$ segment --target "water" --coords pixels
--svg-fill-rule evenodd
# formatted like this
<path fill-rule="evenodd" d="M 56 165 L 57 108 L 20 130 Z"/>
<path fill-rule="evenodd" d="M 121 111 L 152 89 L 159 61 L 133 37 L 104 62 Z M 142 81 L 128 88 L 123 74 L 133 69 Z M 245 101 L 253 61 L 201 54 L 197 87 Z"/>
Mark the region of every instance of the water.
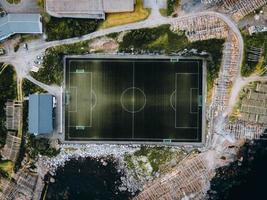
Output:
<path fill-rule="evenodd" d="M 61 167 L 57 170 L 55 178 L 55 183 L 50 183 L 47 191 L 46 200 L 60 200 L 64 199 L 69 200 L 125 200 L 130 199 L 131 195 L 128 191 L 120 192 L 118 188 L 121 184 L 120 178 L 122 174 L 118 172 L 116 168 L 115 169 L 116 164 L 110 158 L 107 162 L 107 165 L 105 166 L 99 161 L 95 159 L 89 158 L 77 159 L 79 160 L 74 159 L 66 163 L 64 167 Z"/>
<path fill-rule="evenodd" d="M 246 145 L 242 148 L 240 155 L 244 158 L 242 162 L 235 162 L 228 166 L 219 169 L 216 177 L 212 180 L 211 185 L 211 191 L 209 191 L 209 199 L 216 200 L 266 200 L 267 198 L 267 192 L 266 188 L 267 178 L 267 141 L 260 140 Z"/>

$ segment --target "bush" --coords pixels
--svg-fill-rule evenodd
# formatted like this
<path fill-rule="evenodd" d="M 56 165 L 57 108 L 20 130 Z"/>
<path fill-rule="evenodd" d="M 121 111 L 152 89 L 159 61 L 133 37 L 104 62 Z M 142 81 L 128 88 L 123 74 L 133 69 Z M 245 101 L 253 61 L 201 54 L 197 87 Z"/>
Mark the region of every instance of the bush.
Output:
<path fill-rule="evenodd" d="M 131 48 L 134 48 L 135 51 L 146 50 L 154 51 L 157 50 L 164 50 L 165 53 L 168 54 L 181 51 L 185 49 L 196 49 L 200 52 L 203 51 L 210 52 L 211 58 L 207 63 L 207 79 L 208 91 L 212 88 L 214 81 L 218 76 L 221 63 L 223 49 L 223 45 L 225 41 L 222 39 L 213 39 L 201 41 L 190 43 L 185 36 L 184 32 L 175 33 L 169 30 L 169 25 L 163 25 L 156 28 L 146 28 L 142 29 L 134 30 L 128 33 L 124 36 L 123 40 L 120 44 L 120 51 L 131 52 Z"/>
<path fill-rule="evenodd" d="M 43 68 L 40 69 L 37 73 L 33 72 L 31 74 L 34 78 L 46 84 L 54 84 L 61 85 L 63 81 L 63 59 L 65 55 L 70 55 L 74 54 L 79 55 L 83 54 L 88 53 L 88 41 L 84 41 L 78 43 L 67 45 L 63 45 L 47 49 L 44 57 Z"/>
<path fill-rule="evenodd" d="M 77 37 L 94 32 L 97 28 L 100 22 L 99 20 L 78 19 L 67 18 L 63 18 L 47 17 L 46 14 L 43 14 L 43 19 L 44 29 L 47 36 L 47 41 L 58 40 L 60 40 L 68 38 Z"/>
<path fill-rule="evenodd" d="M 7 131 L 5 127 L 5 120 L 6 122 L 5 115 L 5 109 L 4 111 L 6 101 L 9 99 L 14 100 L 12 99 L 16 99 L 16 75 L 14 70 L 12 66 L 7 66 L 5 70 L 0 74 L 0 91 L 2 91 L 0 94 L 0 146 L 3 146 L 5 143 L 6 133 Z M 0 66 L 2 66 L 1 63 Z"/>
<path fill-rule="evenodd" d="M 133 48 L 138 51 L 142 50 L 159 51 L 164 50 L 167 54 L 172 52 L 176 52 L 182 50 L 187 47 L 188 43 L 189 43 L 184 33 L 182 31 L 182 34 L 178 34 L 173 32 L 169 29 L 170 25 L 163 25 L 156 28 L 147 28 L 134 30 L 130 32 L 125 35 L 122 42 L 121 42 L 119 47 L 120 51 L 122 51 L 131 52 L 131 48 Z"/>
<path fill-rule="evenodd" d="M 60 151 L 53 148 L 51 148 L 49 143 L 49 139 L 45 138 L 37 138 L 36 136 L 32 135 L 30 135 L 29 138 L 28 143 L 27 145 L 30 157 L 33 159 L 37 158 L 38 154 L 50 157 L 56 156 L 59 152 Z"/>
<path fill-rule="evenodd" d="M 198 49 L 198 51 L 205 51 L 210 53 L 211 55 L 211 60 L 208 60 L 207 63 L 207 82 L 208 92 L 213 86 L 214 80 L 218 77 L 221 64 L 222 57 L 223 53 L 223 45 L 225 41 L 226 40 L 220 39 L 211 39 L 209 40 L 199 41 L 191 43 L 188 48 L 194 49 Z"/>
<path fill-rule="evenodd" d="M 174 11 L 175 6 L 177 6 L 179 4 L 180 0 L 167 0 L 167 15 L 170 16 Z"/>
<path fill-rule="evenodd" d="M 262 72 L 267 64 L 267 45 L 266 41 L 267 37 L 267 33 L 265 32 L 261 33 L 255 34 L 251 36 L 247 34 L 243 34 L 244 42 L 244 57 L 242 66 L 241 71 L 242 76 L 248 76 L 252 74 L 254 72 L 259 71 L 257 72 Z M 263 48 L 263 53 L 260 62 L 249 62 L 248 59 L 248 49 L 251 47 Z"/>

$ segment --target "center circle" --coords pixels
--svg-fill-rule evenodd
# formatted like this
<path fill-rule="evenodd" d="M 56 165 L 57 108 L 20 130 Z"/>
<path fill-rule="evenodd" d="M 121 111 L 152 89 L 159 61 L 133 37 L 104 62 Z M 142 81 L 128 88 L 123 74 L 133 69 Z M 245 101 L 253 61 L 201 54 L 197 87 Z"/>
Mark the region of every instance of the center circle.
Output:
<path fill-rule="evenodd" d="M 144 108 L 146 104 L 146 96 L 144 92 L 140 88 L 134 87 L 130 87 L 132 88 L 126 88 L 128 89 L 124 90 L 121 96 L 121 105 L 124 110 L 131 113 L 135 113 L 139 112 L 144 109 Z"/>

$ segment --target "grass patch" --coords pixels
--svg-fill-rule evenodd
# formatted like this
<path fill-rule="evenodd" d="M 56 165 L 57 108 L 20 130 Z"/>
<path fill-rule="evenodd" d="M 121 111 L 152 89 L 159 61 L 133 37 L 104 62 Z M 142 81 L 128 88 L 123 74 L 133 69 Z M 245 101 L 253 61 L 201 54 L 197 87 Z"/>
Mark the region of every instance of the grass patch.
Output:
<path fill-rule="evenodd" d="M 136 3 L 134 12 L 113 13 L 111 13 L 106 15 L 106 20 L 102 23 L 100 27 L 102 28 L 106 28 L 120 25 L 127 24 L 144 20 L 149 16 L 150 12 L 150 10 L 143 7 L 143 0 L 137 0 Z"/>
<path fill-rule="evenodd" d="M 160 12 L 162 16 L 167 16 L 167 9 L 165 8 L 160 8 L 159 11 Z"/>
<path fill-rule="evenodd" d="M 169 30 L 170 25 L 163 25 L 156 28 L 149 28 L 139 29 L 131 31 L 124 36 L 123 40 L 120 44 L 120 48 L 119 46 L 120 51 L 131 52 L 133 48 L 136 51 L 148 50 L 151 51 L 160 51 L 164 50 L 167 54 L 174 52 L 180 51 L 184 49 L 188 46 L 189 43 L 186 37 L 182 32 L 179 34 L 173 32 Z"/>
<path fill-rule="evenodd" d="M 0 173 L 3 177 L 8 178 L 10 178 L 13 171 L 14 164 L 13 162 L 8 160 L 3 160 L 5 161 L 0 161 Z"/>
<path fill-rule="evenodd" d="M 5 0 L 10 4 L 17 4 L 21 2 L 21 0 Z"/>
<path fill-rule="evenodd" d="M 133 170 L 136 169 L 141 169 L 141 170 L 144 174 L 148 173 L 145 171 L 149 171 L 149 175 L 151 175 L 157 172 L 161 171 L 165 168 L 164 166 L 170 162 L 172 160 L 180 161 L 185 156 L 185 152 L 181 150 L 174 150 L 168 147 L 153 147 L 141 146 L 140 150 L 137 151 L 133 154 L 127 154 L 124 156 L 124 160 L 126 163 L 128 168 Z M 152 171 L 150 172 L 149 170 L 151 165 Z"/>
<path fill-rule="evenodd" d="M 241 70 L 241 74 L 246 77 L 249 76 L 254 73 L 262 75 L 263 74 L 266 72 L 267 58 L 267 34 L 266 32 L 254 34 L 252 36 L 247 33 L 244 33 L 243 31 L 244 47 L 244 57 Z M 263 48 L 263 53 L 261 57 L 260 58 L 259 62 L 249 62 L 248 59 L 248 49 L 251 47 Z"/>

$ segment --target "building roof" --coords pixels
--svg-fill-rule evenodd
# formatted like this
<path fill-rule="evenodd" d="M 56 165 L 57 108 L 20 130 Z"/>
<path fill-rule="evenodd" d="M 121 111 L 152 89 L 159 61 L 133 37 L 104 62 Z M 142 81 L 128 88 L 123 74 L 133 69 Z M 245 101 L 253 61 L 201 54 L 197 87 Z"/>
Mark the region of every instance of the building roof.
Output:
<path fill-rule="evenodd" d="M 74 0 L 46 0 L 46 11 L 51 15 L 57 17 L 66 17 L 85 18 L 89 18 L 104 19 L 105 17 L 105 13 L 120 12 L 129 12 L 134 10 L 134 6 L 135 0 L 78 0 L 80 1 Z"/>
<path fill-rule="evenodd" d="M 0 41 L 5 39 L 12 35 L 12 34 L 21 33 L 30 33 L 28 34 L 35 33 L 42 33 L 42 24 L 40 20 L 41 17 L 40 14 L 8 14 L 3 17 L 0 17 Z"/>
<path fill-rule="evenodd" d="M 103 0 L 103 8 L 105 13 L 122 12 L 130 12 L 134 11 L 134 7 L 135 1 L 133 0 Z"/>
<path fill-rule="evenodd" d="M 35 134 L 47 134 L 52 132 L 53 130 L 53 96 L 49 94 L 34 94 L 29 96 L 29 132 Z"/>

